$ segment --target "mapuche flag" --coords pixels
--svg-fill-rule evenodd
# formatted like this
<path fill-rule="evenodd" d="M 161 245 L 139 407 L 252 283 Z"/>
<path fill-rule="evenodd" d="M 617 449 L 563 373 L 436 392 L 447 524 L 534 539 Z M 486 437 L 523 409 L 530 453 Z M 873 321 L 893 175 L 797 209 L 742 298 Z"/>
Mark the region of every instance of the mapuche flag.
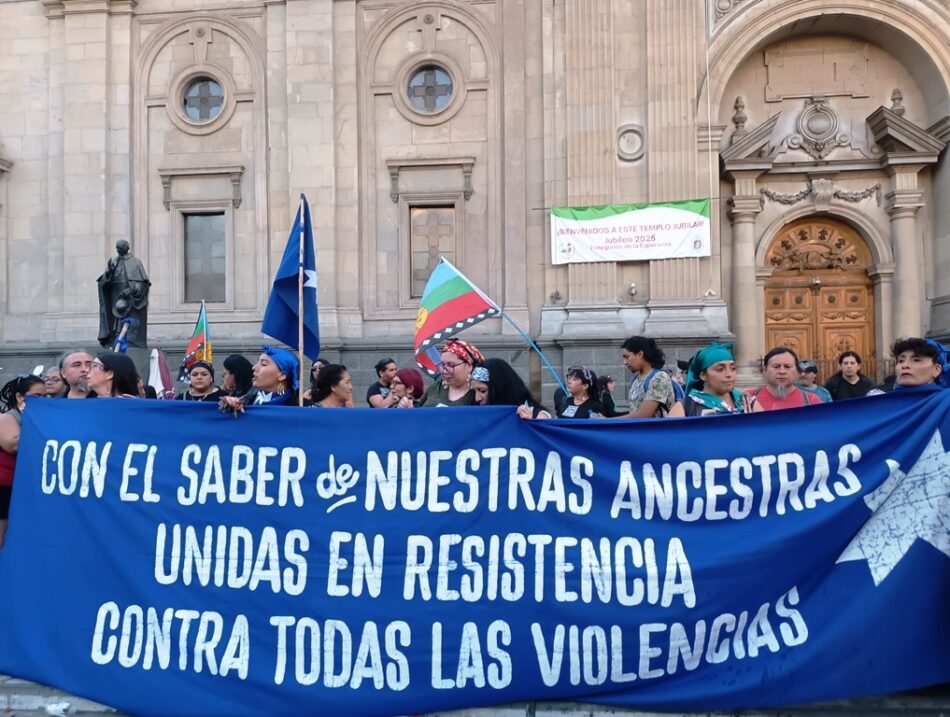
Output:
<path fill-rule="evenodd" d="M 438 354 L 436 348 L 438 343 L 483 320 L 501 312 L 498 306 L 480 290 L 449 261 L 441 257 L 428 280 L 421 299 L 416 321 L 415 352 L 417 363 L 432 374 L 437 371 Z"/>
<path fill-rule="evenodd" d="M 179 373 L 179 381 L 184 382 L 188 381 L 188 373 L 192 365 L 197 361 L 212 362 L 212 347 L 210 334 L 205 305 L 204 301 L 202 301 L 195 327 L 186 349 L 185 354 Z"/>

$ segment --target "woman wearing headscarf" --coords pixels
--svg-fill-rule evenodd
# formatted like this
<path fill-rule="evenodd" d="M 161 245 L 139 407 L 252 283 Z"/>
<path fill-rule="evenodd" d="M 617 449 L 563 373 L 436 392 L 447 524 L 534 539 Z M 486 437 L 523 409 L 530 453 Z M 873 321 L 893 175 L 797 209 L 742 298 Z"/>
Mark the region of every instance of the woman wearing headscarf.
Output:
<path fill-rule="evenodd" d="M 221 400 L 220 407 L 223 411 L 241 412 L 247 405 L 270 405 L 297 406 L 297 393 L 299 386 L 299 362 L 294 354 L 286 350 L 265 344 L 257 362 L 252 368 L 253 388 L 242 397 L 226 397 Z"/>
<path fill-rule="evenodd" d="M 102 352 L 90 364 L 88 383 L 91 391 L 95 393 L 99 398 L 118 397 L 140 397 L 138 384 L 139 378 L 134 362 L 125 354 L 114 352 Z"/>
<path fill-rule="evenodd" d="M 339 364 L 326 364 L 321 368 L 312 393 L 312 406 L 318 408 L 346 408 L 352 406 L 353 390 L 351 379 L 346 366 Z"/>
<path fill-rule="evenodd" d="M 468 406 L 474 404 L 474 393 L 468 384 L 472 368 L 484 361 L 484 356 L 473 344 L 459 339 L 451 339 L 442 347 L 439 366 L 440 376 L 428 387 L 420 401 L 420 406 Z"/>
<path fill-rule="evenodd" d="M 29 375 L 15 378 L 5 384 L 0 390 L 0 549 L 2 549 L 7 526 L 21 422 L 22 414 L 25 409 L 26 397 L 46 397 L 46 390 L 43 380 L 37 376 Z"/>
<path fill-rule="evenodd" d="M 470 383 L 475 395 L 475 405 L 507 405 L 517 407 L 516 412 L 520 417 L 529 419 L 536 418 L 546 419 L 551 418 L 551 414 L 531 395 L 530 391 L 516 371 L 504 359 L 490 358 L 472 370 Z"/>
<path fill-rule="evenodd" d="M 735 359 L 732 352 L 733 344 L 712 343 L 695 354 L 689 364 L 686 381 L 687 396 L 673 406 L 668 415 L 672 417 L 718 415 L 750 412 L 750 397 L 735 389 L 737 370 Z"/>
<path fill-rule="evenodd" d="M 895 379 L 894 390 L 898 390 L 930 385 L 934 385 L 950 389 L 950 358 L 947 347 L 932 339 L 910 337 L 897 340 L 891 349 L 895 364 Z M 866 395 L 878 395 L 884 392 L 878 389 L 874 389 Z"/>
<path fill-rule="evenodd" d="M 223 362 L 222 383 L 221 388 L 225 395 L 240 397 L 251 391 L 253 379 L 252 364 L 243 356 L 239 354 L 234 354 L 227 357 Z"/>
<path fill-rule="evenodd" d="M 569 369 L 566 374 L 566 386 L 568 393 L 565 400 L 557 407 L 557 418 L 571 418 L 582 419 L 603 417 L 603 409 L 597 396 L 597 376 L 593 371 L 584 366 L 577 366 Z"/>
<path fill-rule="evenodd" d="M 203 361 L 196 361 L 189 369 L 189 388 L 176 396 L 176 400 L 193 401 L 209 401 L 218 402 L 226 393 L 214 385 L 214 369 L 210 363 Z"/>

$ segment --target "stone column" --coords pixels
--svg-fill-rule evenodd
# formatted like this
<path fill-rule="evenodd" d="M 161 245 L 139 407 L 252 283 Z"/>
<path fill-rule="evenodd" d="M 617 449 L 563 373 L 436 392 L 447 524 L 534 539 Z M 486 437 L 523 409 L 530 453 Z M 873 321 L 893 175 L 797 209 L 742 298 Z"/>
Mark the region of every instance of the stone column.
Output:
<path fill-rule="evenodd" d="M 893 297 L 893 281 L 895 270 L 895 264 L 882 264 L 873 266 L 868 269 L 868 274 L 872 281 L 874 292 L 875 329 L 876 341 L 876 353 L 879 360 L 886 358 L 889 354 L 889 350 L 894 340 L 893 328 L 895 323 L 891 318 L 894 314 Z"/>
<path fill-rule="evenodd" d="M 755 367 L 760 348 L 761 338 L 758 329 L 758 313 L 763 309 L 756 301 L 757 280 L 755 256 L 755 222 L 757 214 L 761 211 L 761 204 L 758 196 L 739 195 L 732 198 L 730 215 L 733 225 L 733 239 L 731 305 L 731 330 L 736 336 L 735 355 L 742 373 Z"/>
<path fill-rule="evenodd" d="M 567 189 L 569 206 L 606 204 L 612 200 L 616 164 L 613 144 L 614 124 L 614 79 L 612 69 L 612 0 L 579 0 L 565 5 L 567 124 Z M 571 304 L 616 304 L 616 267 L 615 263 L 568 264 L 569 300 Z"/>
<path fill-rule="evenodd" d="M 924 279 L 921 270 L 921 257 L 917 236 L 916 215 L 922 204 L 922 192 L 917 189 L 917 173 L 923 165 L 905 165 L 890 168 L 893 190 L 885 195 L 887 212 L 890 217 L 892 246 L 895 262 L 893 289 L 895 299 L 893 310 L 893 337 L 923 336 L 922 306 Z"/>
<path fill-rule="evenodd" d="M 646 5 L 647 20 L 646 43 L 648 90 L 647 107 L 649 198 L 651 202 L 690 199 L 702 196 L 708 189 L 699 187 L 699 158 L 694 108 L 703 37 L 702 3 L 691 0 L 650 0 Z M 701 296 L 708 285 L 709 261 L 697 258 L 683 258 L 650 261 L 650 305 L 656 300 L 672 300 L 674 304 Z M 676 313 L 674 306 L 655 306 L 650 314 L 671 309 Z"/>

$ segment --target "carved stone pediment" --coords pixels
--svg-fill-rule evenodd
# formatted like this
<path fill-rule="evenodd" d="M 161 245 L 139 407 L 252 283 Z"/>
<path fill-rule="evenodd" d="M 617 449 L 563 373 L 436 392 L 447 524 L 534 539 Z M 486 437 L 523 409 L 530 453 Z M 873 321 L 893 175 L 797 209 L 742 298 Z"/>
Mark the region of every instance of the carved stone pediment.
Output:
<path fill-rule="evenodd" d="M 931 133 L 906 119 L 899 113 L 881 106 L 867 117 L 867 124 L 877 143 L 888 153 L 920 155 L 916 159 L 926 162 L 935 162 L 946 144 Z"/>
<path fill-rule="evenodd" d="M 743 163 L 747 161 L 771 161 L 775 153 L 775 147 L 772 141 L 774 129 L 781 115 L 776 114 L 755 128 L 746 132 L 743 136 L 721 152 L 721 156 L 728 168 L 731 163 L 738 162 Z"/>
<path fill-rule="evenodd" d="M 826 269 L 843 271 L 867 268 L 873 262 L 866 246 L 843 233 L 833 224 L 826 224 L 820 221 L 791 228 L 773 241 L 766 256 L 766 265 L 777 271 L 797 271 L 801 272 Z"/>

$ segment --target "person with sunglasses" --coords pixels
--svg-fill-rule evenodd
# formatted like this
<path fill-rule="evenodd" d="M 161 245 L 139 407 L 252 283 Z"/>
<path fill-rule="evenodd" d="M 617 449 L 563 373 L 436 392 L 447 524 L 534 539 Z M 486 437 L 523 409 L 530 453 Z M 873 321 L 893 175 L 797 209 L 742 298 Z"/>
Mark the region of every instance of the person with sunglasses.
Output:
<path fill-rule="evenodd" d="M 557 417 L 576 419 L 603 418 L 603 408 L 597 396 L 597 375 L 585 365 L 569 368 L 565 376 L 568 393 L 565 400 L 559 403 L 557 407 Z"/>
<path fill-rule="evenodd" d="M 32 375 L 21 375 L 6 383 L 0 390 L 0 549 L 2 549 L 7 527 L 10 504 L 22 414 L 25 409 L 26 397 L 46 397 L 46 389 L 42 379 Z"/>
<path fill-rule="evenodd" d="M 475 405 L 474 393 L 469 384 L 472 368 L 484 362 L 484 356 L 473 344 L 459 339 L 451 339 L 440 350 L 440 362 L 438 366 L 440 373 L 433 384 L 428 387 L 419 403 L 424 407 L 465 406 Z"/>
<path fill-rule="evenodd" d="M 391 393 L 392 382 L 397 372 L 397 363 L 391 358 L 383 358 L 374 366 L 377 376 L 377 381 L 368 388 L 366 395 L 367 402 L 371 408 L 389 408 L 395 406 L 395 398 Z"/>

